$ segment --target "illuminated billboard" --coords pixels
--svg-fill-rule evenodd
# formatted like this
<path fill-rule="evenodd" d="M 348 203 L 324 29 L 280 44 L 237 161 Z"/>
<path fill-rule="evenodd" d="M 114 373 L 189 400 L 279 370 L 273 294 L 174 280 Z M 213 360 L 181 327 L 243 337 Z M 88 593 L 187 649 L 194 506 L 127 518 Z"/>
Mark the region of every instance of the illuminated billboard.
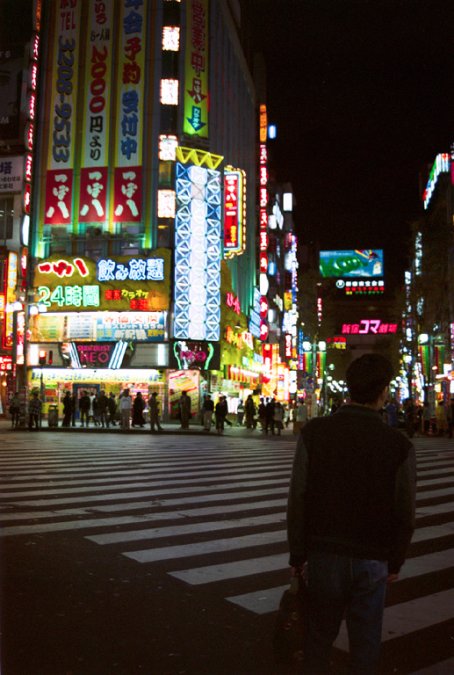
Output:
<path fill-rule="evenodd" d="M 177 147 L 176 180 L 177 210 L 175 224 L 174 285 L 174 337 L 178 340 L 219 340 L 220 330 L 221 240 L 221 174 L 215 167 L 222 161 L 222 157 L 189 148 Z"/>
<path fill-rule="evenodd" d="M 209 5 L 208 0 L 189 0 L 186 4 L 186 31 L 185 68 L 185 81 L 187 85 L 185 89 L 183 102 L 184 110 L 183 133 L 188 136 L 208 139 L 209 134 L 208 118 L 209 114 L 209 78 L 208 74 L 209 66 L 210 37 L 209 30 Z"/>
<path fill-rule="evenodd" d="M 228 166 L 224 171 L 224 256 L 227 258 L 244 253 L 246 242 L 245 232 L 246 224 L 245 171 Z"/>
<path fill-rule="evenodd" d="M 88 258 L 56 255 L 37 263 L 34 270 L 35 302 L 46 308 L 48 312 L 88 311 L 93 310 L 126 311 L 134 310 L 147 312 L 168 310 L 170 291 L 170 251 L 166 249 L 157 249 L 148 257 L 136 257 L 124 256 L 100 259 L 96 262 Z"/>
<path fill-rule="evenodd" d="M 102 341 L 106 342 L 125 341 L 154 342 L 164 341 L 167 337 L 166 327 L 167 321 L 167 312 L 132 312 L 126 311 L 120 312 L 104 311 L 102 312 L 70 312 L 64 313 L 52 312 L 34 315 L 30 317 L 30 342 L 67 342 L 77 340 L 96 342 Z"/>
<path fill-rule="evenodd" d="M 383 249 L 365 249 L 363 250 L 342 250 L 320 251 L 319 268 L 321 276 L 327 278 L 370 278 L 383 277 Z"/>

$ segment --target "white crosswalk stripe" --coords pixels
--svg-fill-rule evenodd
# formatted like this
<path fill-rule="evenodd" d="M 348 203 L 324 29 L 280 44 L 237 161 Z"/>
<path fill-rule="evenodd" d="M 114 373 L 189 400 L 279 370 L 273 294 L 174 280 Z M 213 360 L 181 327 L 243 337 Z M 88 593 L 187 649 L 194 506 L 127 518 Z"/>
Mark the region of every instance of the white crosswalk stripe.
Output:
<path fill-rule="evenodd" d="M 229 603 L 260 616 L 276 611 L 288 577 L 288 554 L 286 549 L 285 506 L 294 449 L 294 443 L 282 443 L 278 450 L 269 443 L 252 443 L 238 439 L 229 447 L 215 447 L 204 437 L 195 449 L 187 441 L 151 452 L 149 448 L 80 450 L 67 453 L 44 450 L 36 463 L 36 453 L 17 449 L 0 454 L 0 478 L 2 485 L 0 504 L 1 538 L 72 532 L 95 545 L 109 548 L 113 555 L 121 555 L 139 565 L 164 565 L 175 582 L 197 587 L 208 586 Z M 411 546 L 415 549 L 403 569 L 398 584 L 412 585 L 422 576 L 429 579 L 453 569 L 454 501 L 454 456 L 447 444 L 433 439 L 416 440 L 418 459 L 417 529 Z M 430 592 L 430 582 L 426 594 L 387 607 L 385 613 L 384 641 L 412 635 L 453 618 L 454 592 L 447 587 Z M 347 650 L 346 634 L 343 627 L 336 645 Z M 241 582 L 242 593 L 235 593 L 235 583 Z"/>

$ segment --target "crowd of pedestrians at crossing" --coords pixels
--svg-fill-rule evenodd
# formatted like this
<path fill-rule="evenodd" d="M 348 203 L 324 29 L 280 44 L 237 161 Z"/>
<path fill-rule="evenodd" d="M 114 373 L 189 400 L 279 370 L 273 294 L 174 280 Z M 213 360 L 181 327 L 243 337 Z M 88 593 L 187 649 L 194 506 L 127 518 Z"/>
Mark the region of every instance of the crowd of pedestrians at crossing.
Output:
<path fill-rule="evenodd" d="M 296 436 L 312 417 L 322 415 L 321 409 L 315 409 L 301 397 L 287 404 L 281 402 L 274 397 L 258 397 L 251 394 L 237 401 L 236 410 L 230 412 L 226 395 L 208 393 L 204 395 L 199 411 L 193 409 L 193 403 L 188 393 L 184 390 L 176 402 L 174 414 L 183 430 L 187 430 L 200 419 L 202 427 L 207 433 L 213 428 L 219 435 L 223 434 L 226 426 L 236 426 L 259 431 L 266 435 L 280 436 L 282 431 L 290 426 Z M 158 393 L 154 392 L 147 398 L 139 391 L 134 394 L 126 388 L 118 396 L 113 392 L 99 391 L 88 388 L 77 393 L 66 390 L 61 402 L 63 415 L 61 426 L 67 428 L 77 427 L 107 429 L 114 427 L 127 431 L 133 428 L 147 428 L 149 423 L 151 431 L 158 432 L 164 430 L 161 424 L 162 412 Z M 404 430 L 409 437 L 420 435 L 452 438 L 454 427 L 454 397 L 448 402 L 441 400 L 431 405 L 426 401 L 422 404 L 410 398 L 401 403 L 391 397 L 386 403 L 380 413 L 384 422 L 394 428 Z M 21 398 L 17 392 L 10 398 L 9 411 L 13 430 L 26 425 L 31 431 L 42 427 L 43 405 L 39 392 L 35 389 L 31 394 L 27 404 L 27 420 Z M 334 414 L 344 401 L 335 400 L 325 414 Z M 58 413 L 55 409 L 55 421 L 51 423 L 51 408 L 57 406 L 50 406 L 48 413 L 48 426 L 59 426 Z"/>

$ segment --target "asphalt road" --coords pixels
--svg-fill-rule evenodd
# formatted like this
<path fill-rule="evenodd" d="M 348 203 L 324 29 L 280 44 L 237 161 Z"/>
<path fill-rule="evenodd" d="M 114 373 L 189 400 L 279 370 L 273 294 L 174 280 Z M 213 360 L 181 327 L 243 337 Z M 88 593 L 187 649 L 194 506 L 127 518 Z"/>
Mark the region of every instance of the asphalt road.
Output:
<path fill-rule="evenodd" d="M 12 432 L 0 429 L 2 625 L 1 675 L 282 675 L 293 672 L 274 662 L 271 644 L 278 600 L 288 580 L 285 534 L 285 504 L 295 439 L 288 431 L 280 438 L 229 428 L 224 436 L 169 433 L 164 435 L 79 432 Z M 416 439 L 419 472 L 417 533 L 400 581 L 391 587 L 385 614 L 382 673 L 422 673 L 429 675 L 454 672 L 454 600 L 453 581 L 454 441 L 446 439 Z M 342 630 L 333 657 L 339 673 L 346 662 L 346 639 Z"/>

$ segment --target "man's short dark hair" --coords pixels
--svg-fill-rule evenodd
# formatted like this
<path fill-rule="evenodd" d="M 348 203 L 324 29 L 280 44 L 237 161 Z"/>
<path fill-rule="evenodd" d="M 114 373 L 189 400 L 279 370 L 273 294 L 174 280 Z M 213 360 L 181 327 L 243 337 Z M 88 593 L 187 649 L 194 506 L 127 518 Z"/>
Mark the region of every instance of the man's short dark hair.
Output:
<path fill-rule="evenodd" d="M 382 391 L 390 382 L 393 377 L 393 369 L 391 363 L 387 358 L 379 354 L 369 353 L 362 356 L 353 361 L 346 370 L 346 380 L 351 399 L 354 402 L 365 404 L 374 403 Z"/>

